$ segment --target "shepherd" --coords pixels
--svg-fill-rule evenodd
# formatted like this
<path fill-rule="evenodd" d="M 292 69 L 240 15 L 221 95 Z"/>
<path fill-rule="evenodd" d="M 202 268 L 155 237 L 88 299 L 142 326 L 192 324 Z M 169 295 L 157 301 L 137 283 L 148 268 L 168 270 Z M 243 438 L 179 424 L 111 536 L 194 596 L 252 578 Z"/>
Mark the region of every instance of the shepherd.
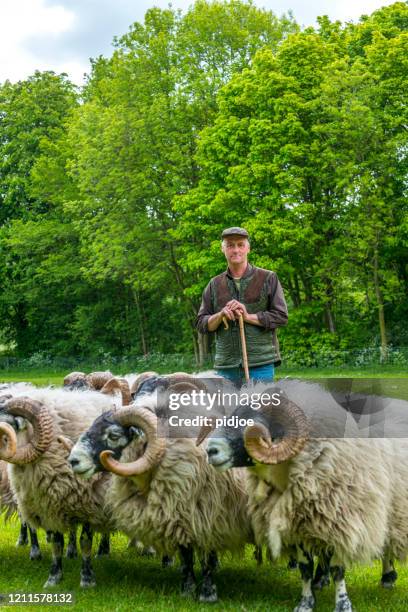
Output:
<path fill-rule="evenodd" d="M 241 316 L 244 323 L 247 355 L 250 379 L 254 381 L 272 382 L 274 378 L 275 367 L 281 363 L 277 333 L 277 328 L 286 325 L 288 318 L 287 308 L 282 287 L 275 272 L 257 267 L 248 263 L 248 255 L 250 251 L 249 235 L 246 229 L 239 227 L 230 227 L 222 232 L 221 248 L 226 258 L 228 266 L 226 271 L 212 278 L 203 292 L 202 301 L 196 320 L 196 328 L 202 333 L 215 333 L 216 338 L 214 367 L 216 372 L 239 386 L 243 383 L 244 377 L 242 336 L 239 329 L 239 320 Z"/>

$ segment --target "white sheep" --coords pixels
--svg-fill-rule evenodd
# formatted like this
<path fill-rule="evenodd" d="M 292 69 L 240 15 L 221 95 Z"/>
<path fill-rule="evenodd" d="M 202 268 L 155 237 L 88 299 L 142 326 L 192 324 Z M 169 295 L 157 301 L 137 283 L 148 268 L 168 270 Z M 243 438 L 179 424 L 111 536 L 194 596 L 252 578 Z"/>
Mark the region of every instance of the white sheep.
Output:
<path fill-rule="evenodd" d="M 249 507 L 257 543 L 266 543 L 275 558 L 290 546 L 296 546 L 303 583 L 302 597 L 295 612 L 310 612 L 316 604 L 312 588 L 313 554 L 331 555 L 330 569 L 336 588 L 335 612 L 351 611 L 352 607 L 345 586 L 344 567 L 353 563 L 365 563 L 383 556 L 383 583 L 393 582 L 396 577 L 392 562 L 395 558 L 404 559 L 408 551 L 408 440 L 376 438 L 385 431 L 397 435 L 408 435 L 408 403 L 405 401 L 405 422 L 402 415 L 400 401 L 385 400 L 388 410 L 370 410 L 370 399 L 367 412 L 351 413 L 336 402 L 332 395 L 318 386 L 296 381 L 280 381 L 281 402 L 278 406 L 268 405 L 256 411 L 240 405 L 232 414 L 244 420 L 252 419 L 254 424 L 235 429 L 224 427 L 213 433 L 207 448 L 210 463 L 221 470 L 252 464 L 248 469 Z"/>
<path fill-rule="evenodd" d="M 76 477 L 67 461 L 67 451 L 79 437 L 80 433 L 90 425 L 97 416 L 114 407 L 112 399 L 99 393 L 91 391 L 65 391 L 61 389 L 30 389 L 30 397 L 15 395 L 4 406 L 0 415 L 0 430 L 9 442 L 15 437 L 16 451 L 11 457 L 0 453 L 0 457 L 10 462 L 9 473 L 10 481 L 23 519 L 36 528 L 41 527 L 53 533 L 53 562 L 46 586 L 53 586 L 62 579 L 62 562 L 63 534 L 79 524 L 83 525 L 80 542 L 82 555 L 81 586 L 90 586 L 94 584 L 94 576 L 90 561 L 93 530 L 103 533 L 110 530 L 109 516 L 104 509 L 104 497 L 108 477 L 101 475 L 87 483 Z"/>
<path fill-rule="evenodd" d="M 253 539 L 247 510 L 246 479 L 243 469 L 232 473 L 219 474 L 208 465 L 205 450 L 197 447 L 193 438 L 166 439 L 157 435 L 157 399 L 153 396 L 141 396 L 139 403 L 123 408 L 113 414 L 105 414 L 97 420 L 72 449 L 70 459 L 74 471 L 87 477 L 104 468 L 115 473 L 106 498 L 115 520 L 116 527 L 131 537 L 137 537 L 163 554 L 172 555 L 178 550 L 182 560 L 182 593 L 191 593 L 195 587 L 193 563 L 193 550 L 204 555 L 203 580 L 199 593 L 199 601 L 216 601 L 217 595 L 213 577 L 216 561 L 216 551 L 236 551 Z M 192 379 L 188 376 L 187 389 L 191 389 Z M 182 376 L 177 381 L 182 384 Z"/>

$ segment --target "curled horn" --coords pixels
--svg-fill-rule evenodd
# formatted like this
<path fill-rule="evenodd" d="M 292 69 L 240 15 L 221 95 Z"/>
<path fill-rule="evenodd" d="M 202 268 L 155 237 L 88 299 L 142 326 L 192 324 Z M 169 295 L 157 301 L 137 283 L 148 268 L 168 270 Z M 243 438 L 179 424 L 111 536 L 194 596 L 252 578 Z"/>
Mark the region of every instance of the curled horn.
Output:
<path fill-rule="evenodd" d="M 130 392 L 132 396 L 137 393 L 142 383 L 149 378 L 153 377 L 158 376 L 158 373 L 153 371 L 148 371 L 137 375 L 137 376 L 133 382 L 130 389 Z"/>
<path fill-rule="evenodd" d="M 65 377 L 63 381 L 63 386 L 67 386 L 77 382 L 78 381 L 86 381 L 86 374 L 82 372 L 72 372 L 66 376 Z"/>
<path fill-rule="evenodd" d="M 166 446 L 166 439 L 157 437 L 157 429 L 158 419 L 153 413 L 144 408 L 133 409 L 129 407 L 120 409 L 116 414 L 114 418 L 123 426 L 134 426 L 142 429 L 146 437 L 147 446 L 143 455 L 134 462 L 122 463 L 113 459 L 111 451 L 107 450 L 100 452 L 100 458 L 101 464 L 108 470 L 120 476 L 134 476 L 143 474 L 149 471 L 159 463 L 164 454 Z"/>
<path fill-rule="evenodd" d="M 282 427 L 284 434 L 282 438 L 277 439 L 273 439 L 269 430 L 266 426 L 258 422 L 253 425 L 247 426 L 244 432 L 244 443 L 247 451 L 251 458 L 260 463 L 267 464 L 277 464 L 288 460 L 295 456 L 301 451 L 308 439 L 310 431 L 310 425 L 307 418 L 301 409 L 292 402 L 287 400 L 282 404 L 278 406 L 269 406 L 261 411 L 266 414 Z"/>
<path fill-rule="evenodd" d="M 48 410 L 42 403 L 26 397 L 20 397 L 9 400 L 6 405 L 6 409 L 9 414 L 26 418 L 32 424 L 33 430 L 33 434 L 28 443 L 21 447 L 18 447 L 14 455 L 8 461 L 15 464 L 25 464 L 30 463 L 38 459 L 49 447 L 53 438 L 53 423 L 52 418 Z"/>
<path fill-rule="evenodd" d="M 15 431 L 12 426 L 5 422 L 0 422 L 0 440 L 3 444 L 0 444 L 0 459 L 7 461 L 15 454 L 17 446 L 17 440 Z"/>
<path fill-rule="evenodd" d="M 107 381 L 101 389 L 101 393 L 111 395 L 115 393 L 115 391 L 120 391 L 122 398 L 122 405 L 124 406 L 129 405 L 132 401 L 132 399 L 128 382 L 126 379 L 118 378 L 114 377 Z"/>
<path fill-rule="evenodd" d="M 182 385 L 186 385 L 183 391 L 195 390 L 199 390 L 208 391 L 207 387 L 203 380 L 199 378 L 189 374 L 181 372 L 177 372 L 166 376 L 163 378 L 169 383 L 168 390 L 176 392 L 181 389 L 182 389 Z"/>
<path fill-rule="evenodd" d="M 87 375 L 86 379 L 91 387 L 95 390 L 99 390 L 111 379 L 115 376 L 109 371 L 104 372 L 93 372 Z"/>

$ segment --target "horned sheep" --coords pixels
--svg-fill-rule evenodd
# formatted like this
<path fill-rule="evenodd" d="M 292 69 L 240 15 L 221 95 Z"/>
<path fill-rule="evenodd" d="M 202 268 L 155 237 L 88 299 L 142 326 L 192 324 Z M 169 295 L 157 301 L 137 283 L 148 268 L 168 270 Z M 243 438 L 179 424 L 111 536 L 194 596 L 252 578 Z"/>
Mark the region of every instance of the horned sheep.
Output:
<path fill-rule="evenodd" d="M 141 397 L 139 401 L 116 412 L 99 417 L 72 449 L 69 460 L 75 472 L 87 478 L 105 468 L 114 473 L 106 498 L 115 520 L 116 527 L 131 537 L 137 537 L 163 554 L 171 555 L 179 551 L 182 562 L 182 590 L 184 594 L 192 593 L 195 588 L 193 561 L 194 550 L 203 555 L 203 580 L 199 592 L 199 601 L 216 601 L 217 593 L 213 578 L 216 561 L 216 551 L 237 550 L 253 539 L 247 511 L 246 478 L 243 469 L 232 473 L 219 474 L 208 464 L 204 449 L 197 448 L 192 438 L 179 438 L 167 439 L 158 435 L 157 401 L 154 395 Z M 189 390 L 195 384 L 200 389 L 200 382 L 184 375 Z M 183 377 L 179 376 L 178 383 L 182 384 Z"/>
<path fill-rule="evenodd" d="M 316 603 L 312 587 L 313 567 L 313 554 L 330 555 L 330 571 L 336 586 L 335 612 L 351 611 L 352 607 L 345 586 L 345 566 L 354 563 L 364 563 L 383 557 L 383 584 L 392 583 L 397 577 L 392 563 L 395 558 L 404 559 L 408 551 L 408 439 L 396 437 L 407 434 L 408 403 L 396 400 L 393 407 L 357 415 L 346 411 L 342 405 L 333 406 L 333 398 L 319 386 L 295 381 L 280 381 L 281 402 L 279 406 L 267 405 L 256 411 L 247 406 L 238 406 L 232 414 L 244 420 L 252 419 L 253 423 L 237 429 L 222 427 L 211 435 L 207 448 L 209 462 L 221 471 L 246 465 L 248 469 L 249 508 L 257 542 L 267 544 L 275 558 L 290 546 L 296 545 L 303 584 L 302 596 L 295 612 L 310 612 Z M 385 431 L 394 438 L 379 438 Z"/>
<path fill-rule="evenodd" d="M 80 542 L 82 555 L 81 586 L 90 586 L 94 584 L 94 575 L 90 560 L 93 531 L 104 533 L 111 529 L 110 516 L 105 510 L 104 497 L 109 476 L 105 474 L 98 476 L 86 483 L 73 473 L 67 459 L 68 452 L 79 436 L 94 420 L 97 416 L 114 407 L 113 399 L 93 391 L 65 391 L 61 389 L 39 389 L 32 388 L 29 398 L 24 395 L 15 395 L 7 401 L 0 412 L 0 432 L 7 441 L 6 447 L 1 449 L 0 458 L 10 462 L 9 478 L 22 516 L 31 526 L 53 532 L 53 563 L 45 586 L 53 586 L 62 579 L 62 562 L 63 534 L 79 524 L 83 526 Z"/>

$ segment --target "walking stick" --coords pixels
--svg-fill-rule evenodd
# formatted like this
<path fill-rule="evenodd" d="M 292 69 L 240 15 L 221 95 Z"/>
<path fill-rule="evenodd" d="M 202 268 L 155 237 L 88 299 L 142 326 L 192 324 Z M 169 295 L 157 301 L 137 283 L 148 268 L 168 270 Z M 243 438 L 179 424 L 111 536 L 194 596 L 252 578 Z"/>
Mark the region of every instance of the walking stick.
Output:
<path fill-rule="evenodd" d="M 250 380 L 249 373 L 248 358 L 247 353 L 245 333 L 243 317 L 241 313 L 239 316 L 239 323 L 241 343 L 243 363 L 246 382 L 248 384 Z"/>
<path fill-rule="evenodd" d="M 243 362 L 245 378 L 247 385 L 250 381 L 249 370 L 246 343 L 243 315 L 239 315 L 239 322 L 240 334 L 242 353 Z M 228 329 L 229 327 L 227 319 L 224 315 L 222 319 L 225 329 Z"/>

